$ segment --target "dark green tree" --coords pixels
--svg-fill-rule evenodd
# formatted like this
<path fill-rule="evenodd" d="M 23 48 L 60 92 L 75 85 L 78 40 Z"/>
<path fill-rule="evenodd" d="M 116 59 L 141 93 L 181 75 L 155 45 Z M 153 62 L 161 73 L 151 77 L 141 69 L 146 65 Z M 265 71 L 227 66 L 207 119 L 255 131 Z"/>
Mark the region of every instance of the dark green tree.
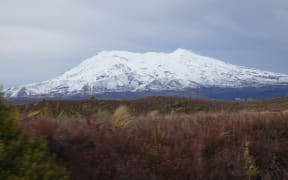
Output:
<path fill-rule="evenodd" d="M 2 104 L 2 99 L 0 96 L 0 179 L 7 180 L 38 180 L 42 179 L 49 180 L 68 179 L 65 169 L 56 165 L 54 159 L 48 154 L 46 142 L 41 138 L 25 132 L 21 129 L 19 124 L 12 109 L 6 105 Z"/>

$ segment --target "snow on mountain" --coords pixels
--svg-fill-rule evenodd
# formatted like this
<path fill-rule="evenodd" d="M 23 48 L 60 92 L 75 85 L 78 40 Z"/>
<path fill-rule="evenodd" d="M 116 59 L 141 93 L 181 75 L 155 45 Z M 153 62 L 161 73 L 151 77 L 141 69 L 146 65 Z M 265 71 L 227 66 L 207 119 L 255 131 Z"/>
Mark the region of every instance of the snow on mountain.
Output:
<path fill-rule="evenodd" d="M 201 56 L 184 49 L 178 49 L 170 53 L 147 52 L 149 53 L 135 53 L 123 51 L 104 51 L 99 53 L 95 56 L 84 61 L 78 66 L 53 79 L 49 80 L 8 89 L 5 93 L 6 97 L 46 96 L 54 97 L 57 96 L 90 95 L 111 92 L 132 92 L 174 90 L 182 90 L 186 88 L 214 87 L 223 88 L 259 87 L 263 86 L 284 85 L 288 85 L 288 75 L 247 68 L 234 65 L 208 57 Z"/>

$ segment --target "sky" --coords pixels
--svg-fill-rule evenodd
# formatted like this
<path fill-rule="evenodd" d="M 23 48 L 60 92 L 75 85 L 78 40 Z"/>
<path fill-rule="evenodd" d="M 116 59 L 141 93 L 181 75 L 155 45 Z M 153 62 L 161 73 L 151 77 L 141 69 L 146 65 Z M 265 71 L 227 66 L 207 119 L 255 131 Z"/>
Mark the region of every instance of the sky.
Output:
<path fill-rule="evenodd" d="M 48 0 L 0 0 L 0 84 L 6 88 L 23 84 L 45 80 L 55 77 L 77 65 L 87 58 L 92 56 L 103 50 L 123 50 L 137 52 L 159 51 L 170 52 L 178 48 L 183 48 L 199 54 L 216 58 L 234 64 L 288 74 L 288 0 L 282 0 L 155 0 L 144 0 L 140 1 L 132 0 Z"/>

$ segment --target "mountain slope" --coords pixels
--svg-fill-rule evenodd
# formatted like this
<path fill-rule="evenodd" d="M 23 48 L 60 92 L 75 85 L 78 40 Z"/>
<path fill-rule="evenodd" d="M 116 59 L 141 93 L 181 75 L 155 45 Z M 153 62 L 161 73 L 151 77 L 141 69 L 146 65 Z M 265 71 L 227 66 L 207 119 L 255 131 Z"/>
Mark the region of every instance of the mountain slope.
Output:
<path fill-rule="evenodd" d="M 186 89 L 201 88 L 238 88 L 288 85 L 288 75 L 264 71 L 242 67 L 226 63 L 222 61 L 207 57 L 201 56 L 184 49 L 178 49 L 171 53 L 162 53 L 150 52 L 141 54 L 123 51 L 106 51 L 98 53 L 97 55 L 84 61 L 78 66 L 66 72 L 60 76 L 49 80 L 8 89 L 5 93 L 6 97 L 28 97 L 42 96 L 52 97 L 85 96 L 106 93 L 124 92 L 169 91 L 181 91 Z"/>

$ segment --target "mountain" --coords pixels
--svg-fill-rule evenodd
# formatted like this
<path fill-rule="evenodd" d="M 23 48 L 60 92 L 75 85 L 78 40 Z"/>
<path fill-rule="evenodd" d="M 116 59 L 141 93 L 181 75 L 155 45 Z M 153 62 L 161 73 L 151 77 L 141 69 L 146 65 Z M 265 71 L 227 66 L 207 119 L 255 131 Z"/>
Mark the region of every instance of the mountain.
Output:
<path fill-rule="evenodd" d="M 104 51 L 97 54 L 97 55 L 86 60 L 76 67 L 55 78 L 45 81 L 7 89 L 4 95 L 9 98 L 18 97 L 55 97 L 59 98 L 80 97 L 85 97 L 93 95 L 101 97 L 105 94 L 105 97 L 117 97 L 117 94 L 124 97 L 137 95 L 141 96 L 146 94 L 151 95 L 180 95 L 189 96 L 189 93 L 200 91 L 213 93 L 222 92 L 226 93 L 237 92 L 235 98 L 240 90 L 244 92 L 248 90 L 257 94 L 262 92 L 258 90 L 264 89 L 269 91 L 273 90 L 279 91 L 280 88 L 281 93 L 288 91 L 288 75 L 248 68 L 230 64 L 216 59 L 199 55 L 184 49 L 178 49 L 170 53 L 155 52 L 141 53 L 135 53 L 123 51 Z M 209 97 L 209 93 L 202 93 L 202 95 Z"/>

